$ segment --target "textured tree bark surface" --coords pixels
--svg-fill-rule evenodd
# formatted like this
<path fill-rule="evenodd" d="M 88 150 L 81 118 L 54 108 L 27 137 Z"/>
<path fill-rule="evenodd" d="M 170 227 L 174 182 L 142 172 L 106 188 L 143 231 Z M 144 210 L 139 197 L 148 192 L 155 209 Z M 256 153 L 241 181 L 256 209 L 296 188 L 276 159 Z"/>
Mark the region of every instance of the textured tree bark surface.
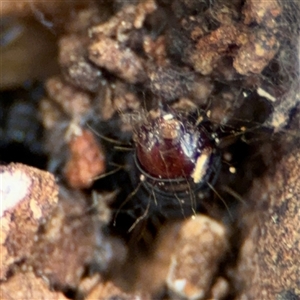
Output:
<path fill-rule="evenodd" d="M 239 274 L 246 285 L 245 291 L 240 295 L 239 299 L 275 299 L 286 300 L 299 299 L 300 295 L 300 185 L 300 151 L 297 149 L 283 156 L 283 157 L 276 167 L 275 173 L 267 173 L 263 179 L 255 181 L 251 192 L 249 196 L 249 201 L 255 202 L 255 210 L 248 219 L 250 227 L 249 234 L 245 241 L 241 251 L 241 259 L 239 267 Z"/>

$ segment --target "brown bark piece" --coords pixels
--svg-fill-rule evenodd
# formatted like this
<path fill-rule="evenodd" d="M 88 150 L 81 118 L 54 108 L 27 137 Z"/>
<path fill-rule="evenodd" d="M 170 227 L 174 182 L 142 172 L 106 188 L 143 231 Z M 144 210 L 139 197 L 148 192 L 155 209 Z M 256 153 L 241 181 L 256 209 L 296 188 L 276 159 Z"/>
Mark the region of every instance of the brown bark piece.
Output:
<path fill-rule="evenodd" d="M 249 75 L 252 73 L 258 74 L 262 72 L 265 67 L 269 64 L 276 54 L 279 48 L 279 43 L 274 34 L 261 29 L 255 31 L 250 34 L 247 43 L 242 46 L 239 50 L 237 54 L 234 59 L 233 65 L 237 72 L 244 75 Z"/>
<path fill-rule="evenodd" d="M 6 275 L 10 265 L 27 258 L 31 255 L 31 249 L 35 241 L 35 236 L 40 224 L 44 222 L 58 201 L 58 188 L 55 182 L 54 176 L 50 173 L 20 164 L 12 164 L 5 166 L 0 166 L 0 174 L 1 184 L 0 188 L 1 194 L 1 231 L 0 248 L 1 258 L 0 279 L 6 279 Z"/>
<path fill-rule="evenodd" d="M 95 26 L 89 29 L 89 34 L 93 37 L 99 38 L 97 37 L 104 35 L 107 37 L 115 37 L 119 42 L 123 42 L 128 38 L 126 33 L 134 28 L 133 24 L 135 16 L 136 10 L 136 6 L 132 5 L 126 5 L 106 22 Z"/>
<path fill-rule="evenodd" d="M 90 35 L 97 38 L 103 35 L 107 37 L 115 37 L 118 42 L 122 43 L 128 40 L 128 33 L 135 29 L 139 29 L 142 28 L 145 18 L 150 14 L 154 12 L 157 8 L 155 1 L 151 0 L 147 0 L 145 1 L 141 1 L 136 5 L 132 5 L 128 3 L 124 2 L 122 8 L 113 16 L 106 22 L 93 27 L 90 30 Z"/>
<path fill-rule="evenodd" d="M 167 284 L 170 290 L 174 293 L 188 299 L 204 299 L 211 287 L 212 282 L 221 260 L 228 248 L 225 226 L 203 215 L 198 215 L 184 222 L 183 222 L 179 231 L 179 236 L 172 256 L 171 263 L 167 279 Z"/>
<path fill-rule="evenodd" d="M 254 22 L 258 24 L 262 24 L 262 23 L 266 26 L 271 28 L 275 27 L 276 23 L 277 22 L 273 20 L 277 17 L 282 13 L 282 9 L 278 3 L 277 0 L 259 1 L 255 0 L 247 0 L 244 6 L 242 13 L 243 13 L 245 17 L 244 22 L 246 24 L 250 24 Z"/>
<path fill-rule="evenodd" d="M 300 269 L 299 265 L 300 259 L 300 185 L 299 177 L 300 171 L 300 153 L 298 149 L 286 155 L 277 166 L 275 174 L 269 174 L 261 180 L 255 182 L 252 189 L 249 199 L 256 204 L 256 209 L 250 221 L 250 232 L 242 247 L 242 253 L 239 264 L 238 273 L 243 280 L 246 287 L 244 293 L 238 298 L 251 300 L 260 299 L 264 300 L 273 299 L 298 299 L 300 296 Z"/>
<path fill-rule="evenodd" d="M 142 61 L 130 48 L 126 48 L 122 47 L 119 43 L 114 40 L 103 35 L 97 42 L 92 43 L 89 49 L 89 58 L 97 65 L 106 69 L 114 74 L 130 83 L 137 83 L 145 81 L 146 77 Z"/>
<path fill-rule="evenodd" d="M 91 186 L 95 177 L 105 172 L 105 156 L 103 150 L 97 142 L 95 136 L 88 130 L 82 130 L 82 133 L 79 135 L 74 135 L 71 139 L 69 143 L 69 147 L 71 155 L 66 165 L 65 170 L 66 177 L 70 185 L 74 188 L 87 188 Z"/>
<path fill-rule="evenodd" d="M 196 48 L 191 51 L 188 49 L 186 50 L 191 52 L 189 54 L 187 51 L 187 59 L 193 66 L 196 71 L 204 75 L 210 74 L 214 68 L 218 60 L 224 55 L 228 48 L 230 44 L 237 43 L 237 38 L 240 33 L 236 26 L 232 25 L 224 25 L 204 37 L 197 42 Z"/>
<path fill-rule="evenodd" d="M 45 300 L 49 299 L 54 300 L 68 300 L 62 293 L 51 291 L 47 285 L 47 283 L 41 278 L 37 278 L 33 273 L 29 272 L 27 273 L 19 273 L 12 277 L 6 282 L 1 284 L 0 289 L 0 297 L 2 300 L 23 299 L 32 299 Z"/>

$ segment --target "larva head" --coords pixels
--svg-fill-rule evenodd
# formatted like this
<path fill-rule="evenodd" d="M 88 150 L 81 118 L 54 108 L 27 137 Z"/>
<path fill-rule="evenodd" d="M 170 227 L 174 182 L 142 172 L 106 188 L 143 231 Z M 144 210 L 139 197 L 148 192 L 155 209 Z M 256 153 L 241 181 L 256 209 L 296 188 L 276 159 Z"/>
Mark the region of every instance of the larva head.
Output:
<path fill-rule="evenodd" d="M 144 173 L 156 178 L 173 180 L 176 179 L 191 179 L 197 184 L 203 181 L 212 163 L 215 150 L 214 142 L 202 126 L 197 125 L 186 117 L 178 114 L 171 113 L 167 113 L 149 119 L 147 123 L 142 124 L 137 130 L 134 137 L 136 145 L 136 153 L 137 161 Z"/>

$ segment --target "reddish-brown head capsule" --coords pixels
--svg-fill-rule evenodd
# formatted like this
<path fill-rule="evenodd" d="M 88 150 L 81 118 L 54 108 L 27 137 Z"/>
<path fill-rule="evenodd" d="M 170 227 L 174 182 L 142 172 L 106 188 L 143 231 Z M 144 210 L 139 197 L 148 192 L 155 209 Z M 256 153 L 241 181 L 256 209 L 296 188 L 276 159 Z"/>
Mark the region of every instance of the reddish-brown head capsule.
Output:
<path fill-rule="evenodd" d="M 182 179 L 191 181 L 196 184 L 207 180 L 207 173 L 211 174 L 210 169 L 214 163 L 214 159 L 216 150 L 213 141 L 206 130 L 186 117 L 179 114 L 167 113 L 153 118 L 139 127 L 135 135 L 136 149 L 136 155 L 137 163 L 145 176 L 162 180 L 180 180 Z"/>

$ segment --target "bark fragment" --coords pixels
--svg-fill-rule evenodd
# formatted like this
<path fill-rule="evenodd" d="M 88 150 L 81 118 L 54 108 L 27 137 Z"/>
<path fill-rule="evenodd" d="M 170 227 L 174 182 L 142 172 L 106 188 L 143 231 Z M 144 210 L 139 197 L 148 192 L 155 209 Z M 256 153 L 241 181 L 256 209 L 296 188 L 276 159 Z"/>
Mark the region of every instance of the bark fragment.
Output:
<path fill-rule="evenodd" d="M 7 278 L 7 272 L 12 264 L 28 259 L 31 255 L 33 247 L 35 243 L 35 239 L 39 226 L 44 223 L 57 203 L 58 199 L 58 188 L 55 182 L 54 176 L 50 173 L 20 164 L 12 164 L 5 166 L 0 166 L 0 176 L 1 184 L 0 188 L 1 196 L 1 241 L 0 248 L 1 258 L 0 277 L 2 280 Z"/>
<path fill-rule="evenodd" d="M 70 157 L 66 164 L 65 169 L 66 178 L 70 186 L 74 188 L 87 188 L 91 186 L 93 182 L 95 177 L 105 172 L 105 156 L 104 151 L 96 140 L 93 134 L 88 130 L 82 130 L 81 135 L 73 135 L 70 140 L 68 144 L 70 151 Z"/>
<path fill-rule="evenodd" d="M 21 299 L 38 299 L 65 300 L 69 299 L 59 292 L 51 291 L 48 286 L 46 281 L 41 278 L 36 277 L 32 272 L 26 272 L 24 273 L 19 273 L 12 277 L 6 282 L 0 286 L 0 296 L 2 300 Z"/>
<path fill-rule="evenodd" d="M 269 173 L 260 181 L 255 181 L 249 199 L 255 206 L 255 211 L 248 220 L 249 233 L 243 245 L 238 269 L 238 273 L 245 286 L 245 290 L 238 299 L 296 299 L 300 297 L 300 270 L 299 266 L 300 256 L 300 187 L 299 183 L 300 165 L 300 153 L 298 148 L 284 156 L 277 166 L 275 174 Z M 283 298 L 290 293 L 291 298 Z"/>
<path fill-rule="evenodd" d="M 205 216 L 199 215 L 182 223 L 179 232 L 178 240 L 176 242 L 176 247 L 171 258 L 171 263 L 167 279 L 167 284 L 170 290 L 176 294 L 188 299 L 205 299 L 210 288 L 219 264 L 223 256 L 226 252 L 228 248 L 225 228 L 220 224 Z"/>

